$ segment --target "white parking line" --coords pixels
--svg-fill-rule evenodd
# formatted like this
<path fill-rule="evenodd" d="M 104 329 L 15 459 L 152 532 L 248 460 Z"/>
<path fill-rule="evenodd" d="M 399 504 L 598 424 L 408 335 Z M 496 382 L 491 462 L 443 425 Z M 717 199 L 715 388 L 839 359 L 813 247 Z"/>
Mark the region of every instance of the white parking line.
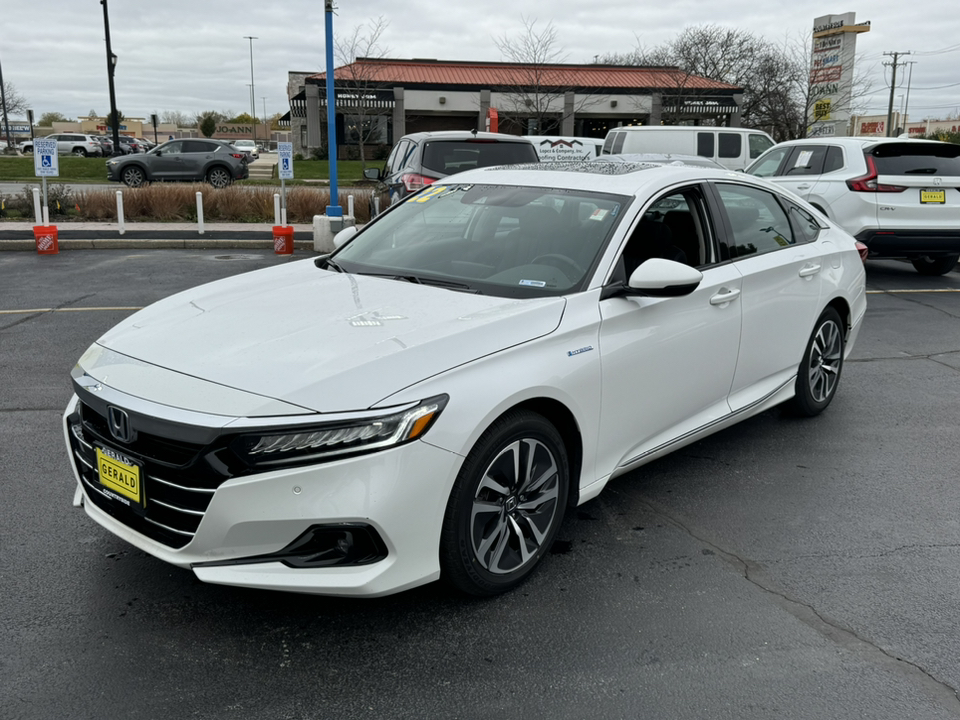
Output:
<path fill-rule="evenodd" d="M 944 288 L 940 289 L 902 289 L 880 290 L 867 290 L 865 294 L 902 294 L 925 293 L 955 293 L 960 292 L 960 288 Z"/>
<path fill-rule="evenodd" d="M 87 312 L 110 311 L 137 311 L 143 309 L 142 307 L 90 307 L 88 308 L 39 308 L 15 310 L 0 310 L 0 315 L 30 314 L 34 314 L 54 312 Z"/>

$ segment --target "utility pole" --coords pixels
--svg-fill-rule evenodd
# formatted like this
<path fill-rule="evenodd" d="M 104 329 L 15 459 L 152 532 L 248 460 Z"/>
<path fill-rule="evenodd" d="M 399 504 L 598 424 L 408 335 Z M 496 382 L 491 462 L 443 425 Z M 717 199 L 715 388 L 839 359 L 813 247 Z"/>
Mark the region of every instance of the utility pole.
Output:
<path fill-rule="evenodd" d="M 112 135 L 114 151 L 119 154 L 120 150 L 119 135 L 119 122 L 117 118 L 117 114 L 114 81 L 114 75 L 117 58 L 112 52 L 110 36 L 109 22 L 107 0 L 100 0 L 103 7 L 107 63 L 110 106 L 110 120 L 112 127 Z"/>
<path fill-rule="evenodd" d="M 0 100 L 2 100 L 2 108 L 3 120 L 5 124 L 5 130 L 7 142 L 7 152 L 12 154 L 12 147 L 7 110 L 5 89 L 3 83 L 2 68 L 0 68 Z"/>
<path fill-rule="evenodd" d="M 883 56 L 891 56 L 893 59 L 892 63 L 883 63 L 884 66 L 892 66 L 892 75 L 886 125 L 886 136 L 890 137 L 892 133 L 893 108 L 896 83 L 897 66 L 904 63 L 898 63 L 898 58 L 903 55 L 908 55 L 912 53 L 908 52 L 884 52 Z"/>
<path fill-rule="evenodd" d="M 253 36 L 244 36 L 244 39 L 249 39 L 250 49 L 250 61 L 251 81 L 250 85 L 251 115 L 253 119 L 253 140 L 256 144 L 256 129 L 255 106 L 254 68 L 253 57 L 253 48 L 252 44 L 254 40 L 260 38 Z"/>
<path fill-rule="evenodd" d="M 907 88 L 903 114 L 904 118 L 908 117 L 910 89 L 912 80 L 912 65 L 917 64 L 915 60 L 905 63 L 910 66 L 909 71 Z M 901 119 L 905 128 L 906 123 L 905 119 Z"/>

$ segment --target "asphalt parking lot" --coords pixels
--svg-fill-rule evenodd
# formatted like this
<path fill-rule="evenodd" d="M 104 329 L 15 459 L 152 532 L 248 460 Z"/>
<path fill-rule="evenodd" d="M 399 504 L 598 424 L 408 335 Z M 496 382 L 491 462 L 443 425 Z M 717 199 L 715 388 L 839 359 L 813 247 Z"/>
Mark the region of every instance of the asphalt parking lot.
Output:
<path fill-rule="evenodd" d="M 200 282 L 310 256 L 301 252 L 290 259 L 267 252 L 164 250 L 76 250 L 49 257 L 21 251 L 0 254 L 0 475 L 0 718 L 526 718 L 784 719 L 837 718 L 960 718 L 960 446 L 960 272 L 924 279 L 908 263 L 868 262 L 869 306 L 864 326 L 832 406 L 820 417 L 802 421 L 771 410 L 612 482 L 600 497 L 569 514 L 552 553 L 529 582 L 511 594 L 488 600 L 467 599 L 438 583 L 380 600 L 346 600 L 210 586 L 123 543 L 71 506 L 73 491 L 59 417 L 70 396 L 69 370 L 89 343 L 136 308 Z"/>

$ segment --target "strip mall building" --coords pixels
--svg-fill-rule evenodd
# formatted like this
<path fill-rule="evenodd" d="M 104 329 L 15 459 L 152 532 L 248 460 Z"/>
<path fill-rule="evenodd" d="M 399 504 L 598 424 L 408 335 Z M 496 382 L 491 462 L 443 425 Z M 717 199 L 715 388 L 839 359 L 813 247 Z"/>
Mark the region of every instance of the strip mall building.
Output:
<path fill-rule="evenodd" d="M 423 131 L 458 130 L 489 130 L 525 135 L 553 134 L 603 138 L 610 127 L 643 124 L 710 124 L 739 126 L 742 88 L 682 72 L 677 67 L 644 67 L 596 65 L 532 65 L 501 63 L 358 58 L 354 63 L 334 70 L 336 125 L 340 158 L 358 157 L 361 135 L 367 157 L 376 157 L 405 134 Z M 289 122 L 295 152 L 307 155 L 313 148 L 326 147 L 326 74 L 288 73 L 290 112 L 282 121 Z"/>

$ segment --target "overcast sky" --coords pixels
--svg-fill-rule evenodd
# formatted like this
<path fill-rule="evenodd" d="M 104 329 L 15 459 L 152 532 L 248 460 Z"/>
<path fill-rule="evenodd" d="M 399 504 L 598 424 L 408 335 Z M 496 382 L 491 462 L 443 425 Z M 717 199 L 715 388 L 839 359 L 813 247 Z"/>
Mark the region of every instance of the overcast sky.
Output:
<path fill-rule="evenodd" d="M 333 31 L 341 34 L 382 15 L 388 26 L 381 42 L 390 57 L 482 61 L 502 60 L 492 38 L 522 32 L 521 16 L 538 19 L 538 28 L 552 21 L 568 63 L 592 62 L 595 56 L 610 52 L 628 52 L 638 44 L 650 48 L 672 39 L 688 25 L 713 24 L 742 29 L 775 42 L 797 42 L 810 34 L 815 16 L 856 11 L 858 22 L 871 21 L 872 31 L 858 36 L 859 69 L 868 70 L 874 92 L 869 97 L 869 112 L 885 113 L 889 96 L 889 72 L 883 52 L 913 52 L 902 60 L 914 61 L 909 99 L 911 121 L 960 112 L 960 15 L 957 0 L 929 0 L 919 3 L 896 0 L 873 0 L 863 8 L 788 0 L 750 0 L 642 2 L 635 0 L 552 0 L 483 0 L 476 2 L 340 0 Z M 254 36 L 253 53 L 257 115 L 287 112 L 286 72 L 324 70 L 324 5 L 322 0 L 252 1 L 168 0 L 158 3 L 109 0 L 111 40 L 118 62 L 116 73 L 117 106 L 127 117 L 149 117 L 150 112 L 219 110 L 250 111 L 250 44 L 243 36 Z M 0 48 L 3 77 L 27 99 L 38 117 L 45 111 L 58 111 L 70 117 L 109 111 L 102 5 L 92 0 L 41 0 L 37 5 L 10 3 L 21 15 L 19 23 L 4 17 Z M 895 110 L 907 88 L 898 79 Z"/>

